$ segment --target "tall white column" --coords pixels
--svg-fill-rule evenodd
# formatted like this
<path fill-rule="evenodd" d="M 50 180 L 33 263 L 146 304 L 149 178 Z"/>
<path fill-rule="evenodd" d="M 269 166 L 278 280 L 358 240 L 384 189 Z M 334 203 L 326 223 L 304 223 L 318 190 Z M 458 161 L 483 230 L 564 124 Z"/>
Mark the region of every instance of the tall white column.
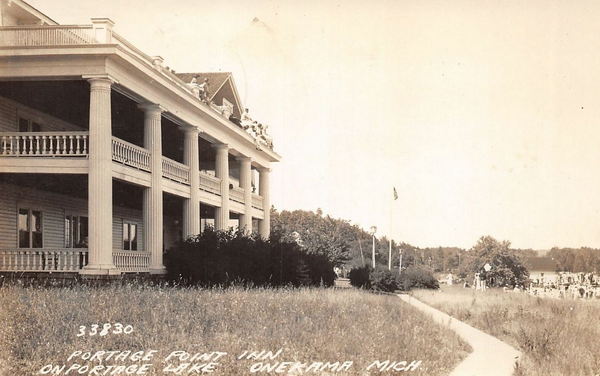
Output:
<path fill-rule="evenodd" d="M 216 157 L 215 168 L 216 176 L 221 179 L 221 207 L 215 209 L 215 226 L 217 230 L 227 230 L 229 226 L 229 164 L 228 154 L 229 147 L 225 144 L 216 144 L 212 146 L 216 151 Z"/>
<path fill-rule="evenodd" d="M 251 173 L 251 157 L 239 157 L 237 158 L 240 163 L 240 185 L 244 190 L 244 213 L 240 215 L 240 229 L 242 229 L 248 234 L 252 234 L 252 196 Z"/>
<path fill-rule="evenodd" d="M 144 147 L 149 150 L 150 154 L 151 182 L 151 187 L 144 189 L 143 200 L 144 242 L 145 250 L 151 252 L 150 273 L 155 274 L 164 274 L 166 270 L 163 264 L 163 203 L 162 180 L 162 152 L 161 129 L 161 116 L 162 110 L 160 105 L 148 103 L 137 106 L 144 111 Z"/>
<path fill-rule="evenodd" d="M 260 221 L 259 226 L 259 234 L 264 238 L 268 238 L 270 235 L 270 209 L 271 209 L 269 180 L 271 168 L 260 168 L 259 171 L 259 193 L 263 200 L 263 204 L 264 218 Z"/>
<path fill-rule="evenodd" d="M 185 200 L 183 211 L 183 237 L 186 239 L 191 236 L 199 235 L 200 231 L 199 182 L 199 168 L 198 129 L 194 127 L 185 127 L 184 152 L 184 163 L 190 167 L 190 198 Z"/>
<path fill-rule="evenodd" d="M 113 263 L 112 250 L 112 222 L 113 218 L 112 195 L 112 144 L 111 121 L 111 86 L 113 81 L 107 77 L 89 78 L 90 88 L 89 131 L 89 162 L 88 185 L 88 214 L 89 218 L 88 253 L 88 265 L 82 270 L 80 274 L 119 274 Z"/>

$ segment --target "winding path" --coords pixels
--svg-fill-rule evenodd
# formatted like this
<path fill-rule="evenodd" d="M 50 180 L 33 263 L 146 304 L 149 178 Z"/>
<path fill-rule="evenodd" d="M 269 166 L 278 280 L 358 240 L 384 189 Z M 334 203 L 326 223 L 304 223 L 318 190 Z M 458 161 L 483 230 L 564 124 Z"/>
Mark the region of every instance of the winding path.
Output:
<path fill-rule="evenodd" d="M 450 376 L 509 376 L 513 375 L 515 363 L 522 354 L 511 346 L 484 332 L 454 318 L 422 302 L 415 298 L 405 294 L 397 295 L 404 301 L 431 316 L 433 320 L 453 330 L 465 341 L 473 348 L 473 352 L 453 370 Z"/>

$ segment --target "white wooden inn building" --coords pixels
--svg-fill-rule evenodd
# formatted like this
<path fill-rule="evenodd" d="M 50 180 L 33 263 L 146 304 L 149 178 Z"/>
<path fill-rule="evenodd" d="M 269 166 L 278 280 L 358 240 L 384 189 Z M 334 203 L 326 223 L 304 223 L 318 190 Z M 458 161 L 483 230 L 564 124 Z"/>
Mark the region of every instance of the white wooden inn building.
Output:
<path fill-rule="evenodd" d="M 159 56 L 148 56 L 115 32 L 112 20 L 92 17 L 90 25 L 60 25 L 22 0 L 0 0 L 0 272 L 59 272 L 89 275 L 115 275 L 131 272 L 164 274 L 163 252 L 180 239 L 197 234 L 208 224 L 222 230 L 234 225 L 269 236 L 269 176 L 271 164 L 281 159 L 269 143 L 261 142 L 243 123 L 249 121 L 240 102 L 233 79 L 229 73 L 174 74 Z M 209 83 L 208 89 L 198 84 Z"/>

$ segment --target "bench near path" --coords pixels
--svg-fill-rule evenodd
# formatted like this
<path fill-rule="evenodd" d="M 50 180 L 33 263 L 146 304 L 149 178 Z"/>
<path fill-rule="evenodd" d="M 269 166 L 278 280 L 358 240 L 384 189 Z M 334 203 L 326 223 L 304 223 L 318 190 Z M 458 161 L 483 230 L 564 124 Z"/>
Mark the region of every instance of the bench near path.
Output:
<path fill-rule="evenodd" d="M 484 332 L 454 318 L 422 302 L 415 298 L 405 294 L 397 295 L 404 301 L 431 316 L 433 320 L 449 328 L 454 331 L 473 348 L 472 353 L 453 370 L 450 376 L 513 376 L 515 364 L 521 353 L 511 346 Z"/>

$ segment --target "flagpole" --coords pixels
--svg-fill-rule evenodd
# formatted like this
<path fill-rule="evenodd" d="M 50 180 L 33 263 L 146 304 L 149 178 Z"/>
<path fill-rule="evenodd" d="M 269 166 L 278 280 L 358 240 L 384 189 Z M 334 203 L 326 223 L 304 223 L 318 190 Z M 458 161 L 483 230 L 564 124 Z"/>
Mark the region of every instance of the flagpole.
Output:
<path fill-rule="evenodd" d="M 391 272 L 392 269 L 391 263 L 392 253 L 392 242 L 393 220 L 393 214 L 394 202 L 398 199 L 398 195 L 395 187 L 393 187 L 393 196 L 392 205 L 390 209 L 390 230 L 389 253 L 389 263 L 388 267 Z M 402 264 L 402 255 L 403 255 L 401 246 L 398 247 L 399 253 L 399 275 L 401 274 Z"/>
<path fill-rule="evenodd" d="M 402 248 L 399 248 L 399 275 L 401 275 L 402 265 L 402 259 L 403 255 Z"/>
<path fill-rule="evenodd" d="M 394 201 L 393 199 L 390 208 L 390 225 L 389 244 L 388 264 L 388 270 L 391 271 L 392 269 L 392 231 L 393 225 L 392 227 L 393 215 L 393 205 Z"/>
<path fill-rule="evenodd" d="M 395 199 L 396 201 L 398 197 L 397 192 L 395 187 L 393 187 L 393 194 L 392 201 L 390 207 L 390 222 L 389 243 L 388 264 L 388 270 L 391 271 L 392 269 L 392 243 L 393 221 L 393 211 Z"/>

